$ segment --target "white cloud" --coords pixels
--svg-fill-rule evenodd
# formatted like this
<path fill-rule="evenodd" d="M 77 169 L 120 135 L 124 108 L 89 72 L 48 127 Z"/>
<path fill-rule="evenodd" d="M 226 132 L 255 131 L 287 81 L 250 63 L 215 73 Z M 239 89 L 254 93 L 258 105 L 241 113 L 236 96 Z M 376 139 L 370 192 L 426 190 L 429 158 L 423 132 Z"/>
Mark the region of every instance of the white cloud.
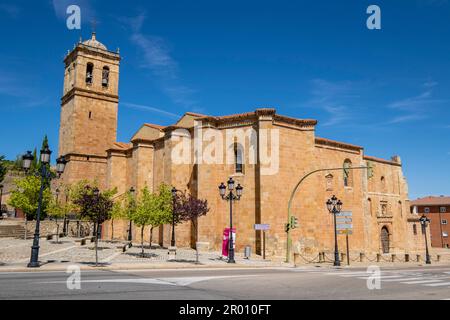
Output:
<path fill-rule="evenodd" d="M 398 110 L 399 111 L 406 112 L 406 114 L 401 115 L 397 116 L 387 123 L 396 123 L 412 121 L 423 119 L 427 117 L 430 110 L 434 105 L 445 103 L 449 101 L 445 99 L 439 99 L 433 98 L 433 88 L 437 86 L 439 83 L 429 80 L 422 84 L 422 92 L 417 95 L 395 101 L 387 105 L 389 108 Z"/>
<path fill-rule="evenodd" d="M 146 18 L 146 14 L 142 13 L 135 18 L 119 18 L 120 22 L 126 24 L 131 28 L 132 32 L 129 40 L 138 48 L 143 57 L 143 62 L 140 67 L 150 70 L 154 76 L 158 77 L 158 82 L 166 95 L 170 97 L 173 102 L 185 108 L 197 108 L 197 102 L 191 97 L 195 91 L 181 83 L 178 64 L 171 56 L 169 46 L 163 38 L 152 35 L 147 35 L 142 32 L 142 28 Z"/>
<path fill-rule="evenodd" d="M 351 119 L 352 118 L 350 110 L 353 108 L 356 99 L 360 98 L 359 94 L 356 94 L 355 89 L 357 86 L 353 81 L 345 81 L 333 82 L 322 79 L 315 79 L 311 81 L 313 87 L 311 91 L 312 98 L 306 103 L 309 106 L 321 109 L 329 114 L 329 118 L 321 124 L 324 126 L 328 126 L 340 124 Z"/>

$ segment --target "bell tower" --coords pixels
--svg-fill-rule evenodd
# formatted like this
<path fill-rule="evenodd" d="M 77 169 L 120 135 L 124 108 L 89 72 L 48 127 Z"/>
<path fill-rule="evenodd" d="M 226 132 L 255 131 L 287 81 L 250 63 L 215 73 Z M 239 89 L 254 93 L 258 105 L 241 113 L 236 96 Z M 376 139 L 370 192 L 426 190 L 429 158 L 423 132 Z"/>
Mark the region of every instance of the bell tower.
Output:
<path fill-rule="evenodd" d="M 83 42 L 80 40 L 73 50 L 66 55 L 64 59 L 65 67 L 63 95 L 61 101 L 61 112 L 59 136 L 59 156 L 64 155 L 68 161 L 65 172 L 62 176 L 64 183 L 72 183 L 82 179 L 97 180 L 100 186 L 104 187 L 106 176 L 106 152 L 116 140 L 118 105 L 118 86 L 120 57 L 119 52 L 111 52 L 101 43 L 97 40 L 95 32 L 89 40 Z"/>

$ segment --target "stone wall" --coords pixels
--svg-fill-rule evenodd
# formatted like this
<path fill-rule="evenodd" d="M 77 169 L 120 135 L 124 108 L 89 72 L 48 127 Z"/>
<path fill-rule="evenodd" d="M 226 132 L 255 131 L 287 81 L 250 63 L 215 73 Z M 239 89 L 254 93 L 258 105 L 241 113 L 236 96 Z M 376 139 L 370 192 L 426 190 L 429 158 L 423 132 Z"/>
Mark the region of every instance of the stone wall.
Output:
<path fill-rule="evenodd" d="M 75 237 L 79 234 L 80 237 L 88 236 L 92 234 L 93 230 L 93 224 L 89 222 L 83 221 L 70 221 L 68 225 L 67 235 L 70 237 Z M 57 224 L 59 227 L 59 233 L 63 233 L 63 220 L 57 222 L 50 220 L 44 220 L 40 222 L 40 237 L 46 237 L 47 235 L 56 234 L 57 232 Z M 23 222 L 22 223 L 25 227 L 26 225 L 28 237 L 34 234 L 35 230 L 35 220 L 31 221 Z M 79 227 L 80 232 L 77 231 Z"/>

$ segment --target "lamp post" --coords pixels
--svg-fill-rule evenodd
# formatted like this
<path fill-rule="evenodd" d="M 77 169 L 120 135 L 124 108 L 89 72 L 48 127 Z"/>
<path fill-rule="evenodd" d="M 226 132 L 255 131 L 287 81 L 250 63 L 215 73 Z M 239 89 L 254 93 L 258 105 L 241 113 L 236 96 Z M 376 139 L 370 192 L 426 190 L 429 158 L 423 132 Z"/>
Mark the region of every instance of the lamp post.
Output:
<path fill-rule="evenodd" d="M 132 242 L 132 221 L 130 218 L 129 222 L 128 237 L 128 241 Z M 129 191 L 134 202 L 135 193 L 135 190 L 132 186 Z M 133 205 L 134 207 L 134 204 Z"/>
<path fill-rule="evenodd" d="M 172 202 L 173 200 L 172 209 L 172 229 L 171 246 L 174 247 L 175 247 L 175 211 L 176 195 L 178 191 L 174 186 L 171 191 L 172 195 Z"/>
<path fill-rule="evenodd" d="M 40 170 L 39 174 L 41 178 L 41 184 L 39 193 L 37 213 L 36 216 L 36 222 L 30 261 L 27 267 L 38 267 L 40 266 L 38 261 L 39 251 L 40 220 L 40 216 L 42 209 L 42 202 L 43 194 L 45 187 L 45 183 L 46 179 L 50 179 L 50 173 L 46 166 L 50 163 L 51 150 L 46 145 L 40 152 L 40 157 L 41 163 Z M 23 168 L 27 173 L 29 169 L 34 158 L 30 151 L 22 157 L 23 163 Z M 66 162 L 63 156 L 57 160 L 57 172 L 59 176 L 64 172 Z"/>
<path fill-rule="evenodd" d="M 426 229 L 427 225 L 430 221 L 431 220 L 424 215 L 423 214 L 419 220 L 421 224 L 425 239 L 426 255 L 426 264 L 431 264 L 431 261 L 429 253 L 427 237 L 426 233 Z"/>
<path fill-rule="evenodd" d="M 234 194 L 233 191 L 235 189 L 234 185 L 235 183 L 231 176 L 227 182 L 228 190 L 228 195 L 227 192 L 227 188 L 224 183 L 221 183 L 219 187 L 219 193 L 222 199 L 230 202 L 230 223 L 229 240 L 228 263 L 235 263 L 234 254 L 233 233 L 232 212 L 233 204 L 232 206 L 233 201 L 238 201 L 242 197 L 243 188 L 239 183 L 236 187 L 236 191 Z"/>
<path fill-rule="evenodd" d="M 338 249 L 337 233 L 336 216 L 340 212 L 342 207 L 342 203 L 340 199 L 339 201 L 335 195 L 333 195 L 331 199 L 329 199 L 326 203 L 328 211 L 332 214 L 333 214 L 334 220 L 334 235 L 335 241 L 334 262 L 334 266 L 340 266 L 339 252 Z"/>

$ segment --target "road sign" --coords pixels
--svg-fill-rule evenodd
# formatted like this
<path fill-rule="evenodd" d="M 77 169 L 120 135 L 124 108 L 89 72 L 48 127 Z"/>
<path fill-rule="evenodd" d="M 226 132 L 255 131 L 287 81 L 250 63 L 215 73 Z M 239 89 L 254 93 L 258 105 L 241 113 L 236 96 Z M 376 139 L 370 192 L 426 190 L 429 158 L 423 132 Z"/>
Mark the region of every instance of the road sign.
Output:
<path fill-rule="evenodd" d="M 347 230 L 337 230 L 337 233 L 340 235 L 352 235 L 353 233 L 353 231 L 351 230 L 345 229 Z"/>
<path fill-rule="evenodd" d="M 350 223 L 352 222 L 352 218 L 344 217 L 337 217 L 336 219 L 337 223 Z"/>
<path fill-rule="evenodd" d="M 255 224 L 254 227 L 255 230 L 264 230 L 262 231 L 268 230 L 270 229 L 270 225 L 268 224 Z"/>
<path fill-rule="evenodd" d="M 351 224 L 337 224 L 336 228 L 339 230 L 341 230 L 352 229 L 353 227 L 353 225 Z"/>
<path fill-rule="evenodd" d="M 339 213 L 335 215 L 338 217 L 350 217 L 352 216 L 352 212 L 350 211 L 342 211 Z"/>

